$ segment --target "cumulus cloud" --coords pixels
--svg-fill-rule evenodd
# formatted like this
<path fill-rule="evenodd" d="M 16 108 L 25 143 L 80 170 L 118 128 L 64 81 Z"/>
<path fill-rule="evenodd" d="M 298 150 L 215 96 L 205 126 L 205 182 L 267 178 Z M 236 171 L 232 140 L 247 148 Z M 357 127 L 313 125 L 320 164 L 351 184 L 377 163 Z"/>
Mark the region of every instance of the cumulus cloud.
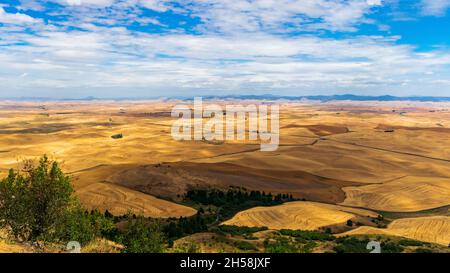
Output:
<path fill-rule="evenodd" d="M 17 25 L 24 24 L 29 24 L 34 23 L 40 21 L 32 17 L 22 13 L 7 13 L 4 9 L 4 8 L 0 6 L 0 23 Z"/>

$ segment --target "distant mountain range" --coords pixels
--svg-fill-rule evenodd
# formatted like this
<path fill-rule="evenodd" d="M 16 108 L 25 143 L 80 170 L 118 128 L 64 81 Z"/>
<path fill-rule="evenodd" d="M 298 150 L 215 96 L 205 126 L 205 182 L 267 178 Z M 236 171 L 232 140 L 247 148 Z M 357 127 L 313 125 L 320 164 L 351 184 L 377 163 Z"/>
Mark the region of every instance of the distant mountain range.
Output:
<path fill-rule="evenodd" d="M 327 101 L 406 101 L 429 102 L 450 102 L 450 97 L 419 96 L 411 96 L 401 97 L 388 95 L 380 96 L 364 96 L 348 94 L 340 95 L 320 95 L 298 96 L 281 96 L 269 94 L 263 95 L 243 95 L 205 96 L 200 96 L 205 100 L 225 99 L 248 100 L 313 100 L 326 102 Z M 3 100 L 28 101 L 84 101 L 107 100 L 123 101 L 124 100 L 144 100 L 165 99 L 169 99 L 192 100 L 194 96 L 175 96 L 173 97 L 133 97 L 111 98 L 104 98 L 88 97 L 76 99 L 69 98 L 65 99 L 57 99 L 37 97 L 7 98 L 3 98 Z"/>
<path fill-rule="evenodd" d="M 287 96 L 265 95 L 241 95 L 219 96 L 207 96 L 202 98 L 207 99 L 243 99 L 266 100 L 280 100 L 278 99 L 287 100 L 307 100 L 330 101 L 392 101 L 408 101 L 431 102 L 450 102 L 450 97 L 444 97 L 422 96 L 400 97 L 392 96 L 388 95 L 380 96 L 363 96 L 348 94 L 343 95 L 327 95 L 305 96 Z"/>

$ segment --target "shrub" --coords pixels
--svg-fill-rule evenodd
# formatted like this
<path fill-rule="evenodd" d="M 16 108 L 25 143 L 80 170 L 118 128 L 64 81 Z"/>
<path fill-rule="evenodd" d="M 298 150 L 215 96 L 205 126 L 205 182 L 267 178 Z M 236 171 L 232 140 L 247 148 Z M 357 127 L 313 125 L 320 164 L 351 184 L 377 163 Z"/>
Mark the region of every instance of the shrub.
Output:
<path fill-rule="evenodd" d="M 370 240 L 368 239 L 362 239 L 362 240 L 352 237 L 344 237 L 336 239 L 337 244 L 334 248 L 335 251 L 339 253 L 367 253 L 373 251 L 366 248 Z M 382 242 L 380 245 L 382 253 L 401 253 L 405 249 L 399 245 L 392 242 Z"/>
<path fill-rule="evenodd" d="M 125 247 L 125 252 L 130 253 L 160 253 L 164 251 L 164 243 L 165 239 L 162 232 L 157 224 L 149 224 L 147 220 L 143 217 L 136 217 L 136 219 L 130 220 L 127 226 L 125 231 L 122 236 L 121 240 Z"/>
<path fill-rule="evenodd" d="M 2 226 L 8 228 L 16 238 L 21 240 L 50 239 L 57 231 L 58 222 L 66 215 L 73 200 L 72 196 L 73 190 L 70 184 L 70 179 L 64 175 L 56 162 L 52 162 L 45 156 L 39 160 L 38 166 L 34 167 L 30 161 L 26 162 L 23 170 L 18 172 L 10 169 L 8 177 L 2 180 L 0 184 L 0 217 L 2 220 Z"/>
<path fill-rule="evenodd" d="M 264 242 L 265 246 L 265 251 L 268 253 L 311 253 L 317 245 L 314 241 L 298 241 L 297 238 L 293 240 L 287 237 L 277 237 L 272 240 L 267 240 Z"/>
<path fill-rule="evenodd" d="M 367 253 L 371 251 L 366 249 L 367 244 L 369 243 L 369 239 L 359 240 L 358 239 L 351 237 L 345 237 L 336 239 L 337 244 L 334 248 L 334 250 L 338 253 Z"/>
<path fill-rule="evenodd" d="M 286 229 L 282 229 L 279 234 L 292 237 L 299 238 L 306 240 L 331 241 L 335 239 L 335 237 L 329 233 L 325 233 L 313 231 L 293 230 Z"/>
<path fill-rule="evenodd" d="M 56 234 L 59 240 L 68 241 L 76 241 L 80 243 L 80 244 L 84 244 L 94 239 L 96 234 L 93 231 L 92 225 L 90 220 L 83 211 L 77 209 L 67 213 L 64 217 L 64 221 L 61 221 L 60 228 L 57 230 L 60 230 L 60 234 Z"/>
<path fill-rule="evenodd" d="M 174 249 L 174 253 L 200 253 L 201 249 L 200 246 L 193 242 L 192 242 L 190 243 L 189 243 L 181 245 Z"/>
<path fill-rule="evenodd" d="M 401 246 L 397 244 L 390 242 L 385 242 L 381 243 L 381 252 L 384 253 L 399 253 L 403 252 L 404 248 Z"/>
<path fill-rule="evenodd" d="M 263 231 L 269 229 L 266 227 L 252 227 L 228 225 L 221 225 L 217 227 L 217 229 L 219 232 L 226 233 L 237 236 L 240 235 L 248 235 L 256 232 Z"/>
<path fill-rule="evenodd" d="M 430 249 L 426 248 L 417 248 L 415 251 L 415 253 L 432 253 L 434 252 Z"/>
<path fill-rule="evenodd" d="M 16 240 L 29 241 L 60 242 L 77 241 L 82 244 L 86 243 L 102 233 L 115 228 L 113 223 L 99 213 L 89 215 L 84 212 L 73 194 L 73 190 L 69 177 L 64 174 L 57 163 L 43 156 L 36 167 L 31 161 L 26 161 L 22 170 L 18 171 L 10 170 L 8 176 L 0 182 L 0 226 L 7 229 Z"/>
<path fill-rule="evenodd" d="M 408 239 L 402 239 L 397 242 L 401 245 L 406 246 L 422 246 L 428 244 L 426 243 L 414 240 Z"/>
<path fill-rule="evenodd" d="M 347 220 L 347 221 L 346 225 L 350 227 L 354 226 L 353 225 L 353 221 L 351 220 Z"/>
<path fill-rule="evenodd" d="M 66 241 L 76 241 L 83 245 L 94 239 L 97 237 L 104 237 L 115 241 L 118 234 L 118 230 L 112 221 L 98 212 L 94 211 L 90 213 L 83 210 L 79 207 L 76 207 L 68 212 L 65 216 L 58 229 L 60 232 L 57 237 L 59 240 Z"/>
<path fill-rule="evenodd" d="M 241 250 L 258 250 L 256 246 L 254 244 L 244 241 L 236 241 L 234 244 L 236 248 L 240 249 Z"/>
<path fill-rule="evenodd" d="M 298 253 L 298 250 L 296 246 L 290 242 L 287 238 L 282 237 L 278 237 L 280 238 L 277 238 L 273 241 L 265 241 L 265 251 L 268 253 Z"/>

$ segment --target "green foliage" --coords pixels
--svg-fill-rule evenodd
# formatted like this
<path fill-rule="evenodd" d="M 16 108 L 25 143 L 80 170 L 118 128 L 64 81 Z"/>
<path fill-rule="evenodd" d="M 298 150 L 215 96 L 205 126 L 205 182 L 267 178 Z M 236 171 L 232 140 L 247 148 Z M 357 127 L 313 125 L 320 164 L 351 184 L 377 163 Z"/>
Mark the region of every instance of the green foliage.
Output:
<path fill-rule="evenodd" d="M 76 241 L 82 244 L 86 243 L 94 239 L 96 235 L 93 228 L 91 220 L 83 211 L 79 209 L 74 210 L 69 212 L 65 215 L 60 223 L 60 228 L 56 229 L 60 232 L 56 237 L 63 241 Z"/>
<path fill-rule="evenodd" d="M 136 219 L 130 220 L 127 226 L 125 232 L 121 236 L 120 242 L 126 247 L 125 252 L 130 253 L 162 253 L 164 250 L 164 244 L 165 240 L 164 235 L 160 230 L 160 226 L 154 223 L 150 224 L 144 217 L 137 217 Z"/>
<path fill-rule="evenodd" d="M 417 248 L 415 251 L 415 253 L 432 253 L 434 252 L 430 249 L 426 248 Z"/>
<path fill-rule="evenodd" d="M 334 250 L 338 253 L 368 253 L 372 250 L 365 249 L 370 240 L 368 239 L 359 240 L 359 239 L 352 237 L 345 237 L 336 239 L 337 244 L 334 248 Z"/>
<path fill-rule="evenodd" d="M 399 253 L 403 252 L 404 248 L 401 246 L 393 242 L 382 242 L 381 245 L 381 252 L 384 253 Z"/>
<path fill-rule="evenodd" d="M 26 240 L 47 239 L 52 238 L 55 233 L 58 222 L 67 212 L 73 201 L 72 195 L 73 191 L 68 177 L 64 175 L 56 162 L 52 162 L 45 156 L 39 160 L 39 164 L 35 168 L 31 162 L 26 162 L 22 171 L 18 172 L 10 170 L 8 177 L 2 180 L 0 184 L 0 219 L 2 219 L 2 226 L 9 228 L 16 239 Z"/>
<path fill-rule="evenodd" d="M 254 250 L 254 251 L 258 250 L 257 247 L 253 244 L 249 242 L 243 241 L 235 241 L 234 244 L 235 247 L 241 250 L 245 250 L 247 251 Z"/>
<path fill-rule="evenodd" d="M 162 230 L 166 235 L 167 239 L 173 240 L 188 235 L 196 233 L 203 232 L 208 230 L 208 225 L 216 220 L 214 215 L 207 215 L 199 211 L 195 216 L 187 217 L 181 217 L 177 219 L 170 219 L 168 223 L 163 224 Z"/>
<path fill-rule="evenodd" d="M 10 170 L 9 175 L 0 182 L 0 211 L 1 227 L 9 230 L 11 235 L 18 240 L 29 241 L 60 242 L 77 241 L 83 244 L 104 233 L 110 232 L 115 228 L 112 222 L 99 213 L 85 213 L 73 195 L 73 189 L 69 177 L 64 174 L 56 162 L 50 160 L 45 156 L 39 160 L 37 167 L 30 161 L 25 162 L 24 167 L 21 171 Z"/>
<path fill-rule="evenodd" d="M 398 242 L 398 244 L 399 244 L 403 246 L 421 246 L 428 245 L 428 243 L 418 241 L 409 239 L 403 239 Z"/>
<path fill-rule="evenodd" d="M 280 237 L 273 240 L 275 241 L 269 240 L 265 241 L 265 249 L 266 253 L 297 253 L 297 247 L 293 244 L 292 244 L 288 238 Z"/>
<path fill-rule="evenodd" d="M 365 248 L 370 241 L 369 239 L 360 239 L 353 237 L 345 237 L 336 239 L 337 244 L 334 248 L 335 251 L 339 253 L 367 253 L 373 250 Z M 393 242 L 385 241 L 387 242 L 381 242 L 380 246 L 382 253 L 400 253 L 404 250 L 402 246 Z"/>
<path fill-rule="evenodd" d="M 96 211 L 89 213 L 83 210 L 79 207 L 76 208 L 68 212 L 64 217 L 59 229 L 60 233 L 57 237 L 63 241 L 76 241 L 81 243 L 79 244 L 84 244 L 92 240 L 96 237 L 102 237 L 114 240 L 118 236 L 118 231 L 112 220 L 106 217 L 102 214 Z"/>
<path fill-rule="evenodd" d="M 192 242 L 191 243 L 178 246 L 175 250 L 174 248 L 174 253 L 200 253 L 200 248 L 196 243 Z"/>
<path fill-rule="evenodd" d="M 246 235 L 261 231 L 267 230 L 269 228 L 265 227 L 245 227 L 229 225 L 221 225 L 217 227 L 216 228 L 215 230 L 223 233 L 227 233 L 235 236 Z"/>
<path fill-rule="evenodd" d="M 291 239 L 287 237 L 277 237 L 272 240 L 266 240 L 264 244 L 265 244 L 265 251 L 268 253 L 311 253 L 317 245 L 314 241 L 309 241 L 305 243 L 296 241 Z"/>
<path fill-rule="evenodd" d="M 336 238 L 332 235 L 327 233 L 312 231 L 294 230 L 282 229 L 279 234 L 287 236 L 294 237 L 305 240 L 328 241 L 332 241 Z"/>
<path fill-rule="evenodd" d="M 229 217 L 238 211 L 257 206 L 270 206 L 282 204 L 282 203 L 294 200 L 292 195 L 284 194 L 273 195 L 270 193 L 266 194 L 265 192 L 255 191 L 251 191 L 249 192 L 244 189 L 239 189 L 231 188 L 227 191 L 214 189 L 202 190 L 189 190 L 184 197 L 185 201 L 189 201 L 203 205 L 212 205 L 221 208 L 221 213 L 223 218 Z"/>

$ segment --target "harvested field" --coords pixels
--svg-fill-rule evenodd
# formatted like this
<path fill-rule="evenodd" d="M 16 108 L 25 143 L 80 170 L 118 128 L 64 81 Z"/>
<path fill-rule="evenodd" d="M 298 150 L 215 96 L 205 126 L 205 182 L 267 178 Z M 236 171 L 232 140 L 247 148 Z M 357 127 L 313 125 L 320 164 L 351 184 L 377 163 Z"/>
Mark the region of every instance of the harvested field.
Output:
<path fill-rule="evenodd" d="M 447 246 L 450 244 L 450 217 L 444 216 L 432 216 L 430 217 L 411 218 L 395 220 L 389 225 L 387 229 L 381 229 L 370 227 L 362 227 L 340 234 L 340 236 L 363 234 L 378 234 L 400 236 L 420 241 L 435 243 Z"/>
<path fill-rule="evenodd" d="M 231 219 L 222 223 L 226 225 L 231 225 L 255 227 L 261 227 L 265 226 L 271 229 L 285 229 L 316 230 L 323 227 L 344 223 L 357 215 L 364 216 L 368 216 L 377 217 L 376 213 L 361 209 L 348 208 L 340 206 L 311 202 L 290 202 L 278 206 L 268 207 L 258 207 L 240 212 Z"/>
<path fill-rule="evenodd" d="M 274 193 L 288 193 L 297 198 L 315 202 L 314 210 L 323 211 L 322 218 L 310 227 L 340 222 L 350 216 L 359 217 L 354 211 L 318 206 L 319 202 L 350 205 L 370 209 L 408 213 L 448 205 L 450 172 L 450 139 L 448 135 L 450 115 L 448 103 L 378 102 L 280 102 L 280 148 L 273 152 L 260 152 L 259 141 L 174 141 L 170 135 L 173 119 L 169 114 L 173 105 L 187 102 L 169 101 L 16 102 L 0 101 L 0 173 L 5 176 L 8 169 L 15 166 L 23 159 L 37 158 L 44 154 L 61 162 L 64 170 L 72 176 L 76 192 L 85 208 L 107 210 L 115 214 L 132 212 L 154 217 L 185 216 L 194 214 L 195 210 L 162 199 L 180 201 L 183 194 L 190 188 L 220 188 L 225 190 L 232 186 Z M 278 212 L 279 218 L 286 217 L 285 224 L 292 220 L 286 213 Z M 315 216 L 313 211 L 304 208 L 303 215 Z M 114 134 L 124 134 L 122 139 L 111 139 Z M 257 103 L 257 101 L 236 101 L 237 104 Z M 370 219 L 359 219 L 365 224 L 370 225 Z M 308 223 L 298 223 L 298 227 L 308 227 Z M 383 132 L 385 128 L 395 129 L 390 133 Z M 222 105 L 233 101 L 216 101 Z"/>
<path fill-rule="evenodd" d="M 164 200 L 156 198 L 150 195 L 131 190 L 120 186 L 103 183 L 95 183 L 83 188 L 77 192 L 80 199 L 83 204 L 89 204 L 89 209 L 96 209 L 102 211 L 107 210 L 116 215 L 123 215 L 129 213 L 129 212 L 155 218 L 163 218 L 187 216 L 191 216 L 195 214 L 197 210 L 184 206 L 180 205 Z"/>
<path fill-rule="evenodd" d="M 425 210 L 450 205 L 450 179 L 443 178 L 417 177 L 409 177 L 409 176 L 391 182 L 380 184 L 370 185 L 358 187 L 352 187 L 344 188 L 346 194 L 346 198 L 342 205 L 363 207 L 377 210 L 399 212 L 411 212 Z"/>
<path fill-rule="evenodd" d="M 340 188 L 347 185 L 360 185 L 360 184 L 321 177 L 301 171 L 291 171 L 269 170 L 245 167 L 238 165 L 227 163 L 165 163 L 167 164 L 146 165 L 118 168 L 125 170 L 117 172 L 111 169 L 111 174 L 106 181 L 117 184 L 143 192 L 173 198 L 179 194 L 183 194 L 188 188 L 221 188 L 226 189 L 230 186 L 243 187 L 249 190 L 257 190 L 275 193 L 290 193 L 297 198 L 304 198 L 327 202 L 327 201 L 338 202 L 343 201 L 345 196 L 343 192 Z"/>

